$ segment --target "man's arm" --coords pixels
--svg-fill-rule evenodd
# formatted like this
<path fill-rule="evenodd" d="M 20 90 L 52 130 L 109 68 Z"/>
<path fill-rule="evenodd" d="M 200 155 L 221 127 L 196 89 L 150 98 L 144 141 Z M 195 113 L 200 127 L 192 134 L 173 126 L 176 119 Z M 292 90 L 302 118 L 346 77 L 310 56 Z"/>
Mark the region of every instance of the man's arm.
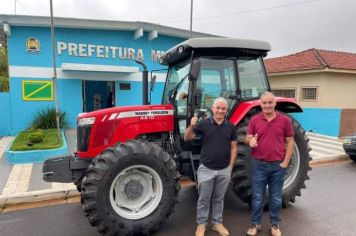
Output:
<path fill-rule="evenodd" d="M 195 134 L 193 130 L 194 127 L 191 123 L 190 126 L 188 126 L 185 132 L 184 137 L 184 141 L 188 141 L 193 139 L 195 138 Z"/>
<path fill-rule="evenodd" d="M 230 164 L 231 170 L 233 169 L 235 162 L 237 158 L 238 147 L 237 142 L 238 141 L 231 141 L 230 160 Z"/>
<path fill-rule="evenodd" d="M 194 126 L 196 125 L 198 121 L 198 117 L 197 114 L 193 114 L 195 115 L 192 117 L 190 125 L 188 126 L 184 134 L 184 141 L 188 141 L 194 139 L 195 135 L 194 131 L 193 130 Z"/>
<path fill-rule="evenodd" d="M 294 150 L 294 138 L 292 137 L 286 137 L 286 151 L 284 160 L 280 165 L 281 167 L 286 168 L 287 168 L 289 163 Z"/>

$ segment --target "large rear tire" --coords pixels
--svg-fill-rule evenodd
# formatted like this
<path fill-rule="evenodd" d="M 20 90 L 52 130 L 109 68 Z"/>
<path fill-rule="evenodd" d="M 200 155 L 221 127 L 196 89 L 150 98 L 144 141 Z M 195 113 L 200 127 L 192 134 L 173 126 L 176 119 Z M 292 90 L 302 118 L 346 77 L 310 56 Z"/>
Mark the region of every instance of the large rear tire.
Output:
<path fill-rule="evenodd" d="M 148 234 L 150 232 L 158 229 L 162 223 L 164 223 L 173 212 L 178 198 L 178 193 L 180 189 L 179 174 L 176 170 L 176 164 L 169 154 L 160 147 L 152 143 L 134 140 L 131 140 L 126 143 L 120 143 L 113 147 L 106 150 L 92 161 L 83 179 L 81 189 L 82 207 L 91 224 L 96 227 L 100 233 L 107 235 L 132 235 L 138 233 Z"/>
<path fill-rule="evenodd" d="M 288 207 L 290 202 L 295 203 L 295 196 L 301 196 L 301 189 L 306 188 L 305 181 L 309 179 L 308 175 L 308 171 L 311 170 L 309 163 L 311 159 L 309 155 L 310 148 L 308 145 L 309 139 L 306 137 L 305 132 L 299 123 L 294 118 L 290 117 L 291 118 L 294 131 L 295 146 L 293 155 L 289 164 L 284 181 L 283 192 L 283 207 Z M 247 116 L 237 127 L 237 132 L 239 147 L 238 158 L 235 164 L 232 176 L 232 188 L 235 194 L 244 202 L 251 205 L 252 193 L 251 185 L 252 181 L 251 162 L 251 151 L 250 147 L 244 144 L 244 139 L 246 135 L 248 122 L 252 116 Z M 266 200 L 266 204 L 268 204 L 268 200 Z"/>
<path fill-rule="evenodd" d="M 356 164 L 356 155 L 349 155 L 350 159 L 354 161 Z"/>

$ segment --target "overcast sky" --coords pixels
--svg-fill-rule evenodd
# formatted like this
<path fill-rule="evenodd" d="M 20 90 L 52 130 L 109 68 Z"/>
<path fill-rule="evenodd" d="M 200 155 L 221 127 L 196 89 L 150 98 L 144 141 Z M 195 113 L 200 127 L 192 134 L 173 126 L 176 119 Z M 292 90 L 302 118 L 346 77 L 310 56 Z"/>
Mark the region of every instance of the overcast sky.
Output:
<path fill-rule="evenodd" d="M 356 0 L 194 0 L 193 15 L 193 31 L 231 37 L 264 40 L 270 42 L 273 48 L 268 57 L 281 56 L 294 53 L 312 48 L 341 51 L 356 53 Z M 191 0 L 53 0 L 54 16 L 78 18 L 132 21 L 142 21 L 180 28 L 189 30 L 190 25 L 190 10 Z M 0 0 L 0 14 L 36 15 L 49 16 L 49 0 Z"/>

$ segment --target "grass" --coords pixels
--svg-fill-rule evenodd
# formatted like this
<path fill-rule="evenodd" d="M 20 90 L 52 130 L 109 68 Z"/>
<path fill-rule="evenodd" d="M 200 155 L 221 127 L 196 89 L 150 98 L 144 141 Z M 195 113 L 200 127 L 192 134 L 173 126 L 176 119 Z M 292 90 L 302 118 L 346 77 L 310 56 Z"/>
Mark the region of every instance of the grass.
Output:
<path fill-rule="evenodd" d="M 43 130 L 44 137 L 42 142 L 38 143 L 33 143 L 32 147 L 27 145 L 29 141 L 29 137 L 32 133 L 39 132 L 35 130 L 29 130 L 21 131 L 16 137 L 10 149 L 10 151 L 22 151 L 37 150 L 54 149 L 62 147 L 63 145 L 62 134 L 60 137 L 60 142 L 58 145 L 57 140 L 57 130 L 55 129 L 45 129 L 47 130 Z"/>

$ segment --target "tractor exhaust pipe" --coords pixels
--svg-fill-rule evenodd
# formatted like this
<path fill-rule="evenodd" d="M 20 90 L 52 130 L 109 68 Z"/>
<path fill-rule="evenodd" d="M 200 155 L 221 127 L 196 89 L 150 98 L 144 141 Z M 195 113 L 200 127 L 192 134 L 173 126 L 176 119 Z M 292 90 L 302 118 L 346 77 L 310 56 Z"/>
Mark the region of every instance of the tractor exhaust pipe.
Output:
<path fill-rule="evenodd" d="M 148 73 L 147 68 L 143 61 L 142 61 L 135 59 L 134 59 L 136 63 L 140 64 L 143 68 L 142 75 L 142 96 L 143 94 L 142 101 L 143 105 L 148 105 Z"/>

